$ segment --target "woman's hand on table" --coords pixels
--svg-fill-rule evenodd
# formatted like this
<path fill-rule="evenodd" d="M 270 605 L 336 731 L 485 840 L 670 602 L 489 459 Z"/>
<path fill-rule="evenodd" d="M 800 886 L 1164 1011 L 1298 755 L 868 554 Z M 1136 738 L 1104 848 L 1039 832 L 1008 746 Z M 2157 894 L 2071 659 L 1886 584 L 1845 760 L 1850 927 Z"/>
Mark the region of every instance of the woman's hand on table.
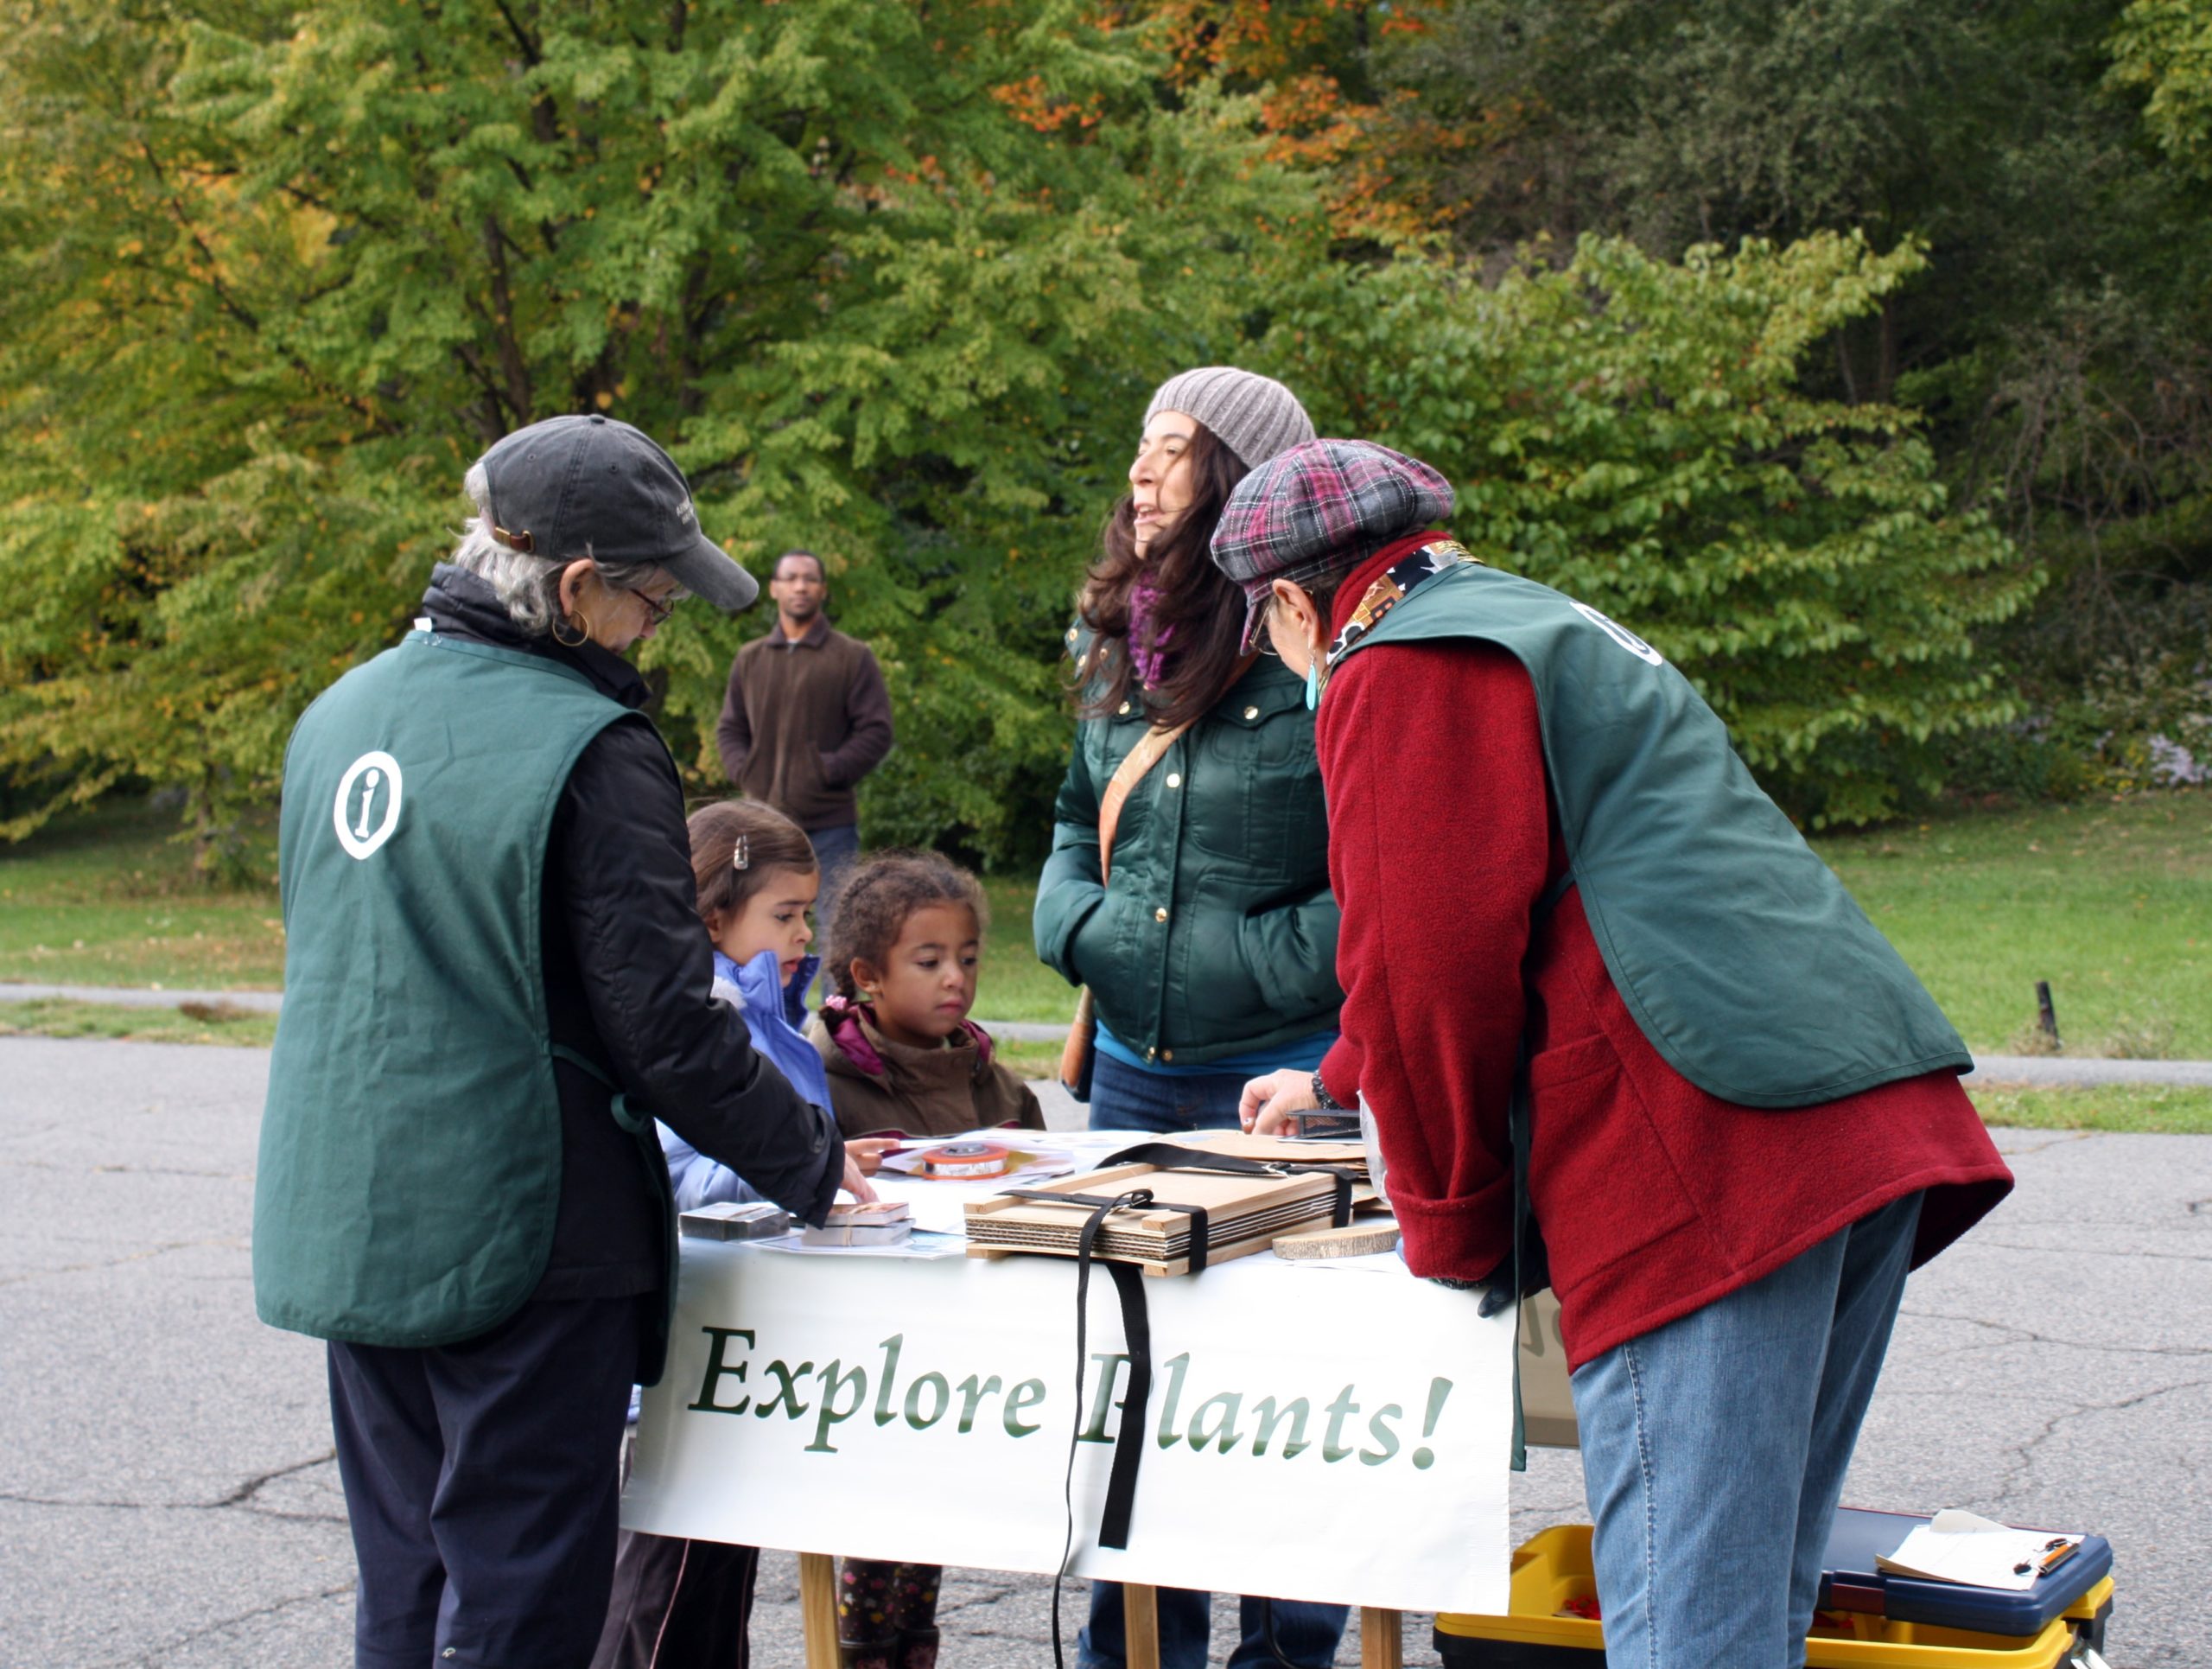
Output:
<path fill-rule="evenodd" d="M 849 1163 L 856 1164 L 861 1175 L 873 1175 L 880 1170 L 884 1155 L 898 1150 L 904 1143 L 899 1137 L 861 1137 L 848 1139 L 845 1147 Z"/>
<path fill-rule="evenodd" d="M 873 1188 L 867 1181 L 863 1169 L 849 1145 L 846 1151 L 842 1177 L 840 1186 L 842 1191 L 850 1194 L 857 1203 L 874 1203 L 878 1197 Z"/>
<path fill-rule="evenodd" d="M 1238 1116 L 1242 1130 L 1258 1136 L 1279 1134 L 1286 1116 L 1316 1109 L 1319 1104 L 1313 1092 L 1312 1071 L 1287 1067 L 1249 1081 L 1242 1092 Z"/>

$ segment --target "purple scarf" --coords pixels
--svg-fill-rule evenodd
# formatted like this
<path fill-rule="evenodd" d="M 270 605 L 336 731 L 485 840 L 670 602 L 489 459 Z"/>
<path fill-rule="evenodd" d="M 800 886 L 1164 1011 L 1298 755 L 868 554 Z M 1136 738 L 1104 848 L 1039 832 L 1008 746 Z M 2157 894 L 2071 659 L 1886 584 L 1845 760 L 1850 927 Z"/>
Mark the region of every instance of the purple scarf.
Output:
<path fill-rule="evenodd" d="M 1155 629 L 1152 621 L 1161 594 L 1147 583 L 1141 582 L 1132 589 L 1129 602 L 1129 623 L 1127 644 L 1131 663 L 1142 684 L 1148 687 L 1159 683 L 1167 661 L 1167 645 L 1174 632 L 1173 626 Z"/>

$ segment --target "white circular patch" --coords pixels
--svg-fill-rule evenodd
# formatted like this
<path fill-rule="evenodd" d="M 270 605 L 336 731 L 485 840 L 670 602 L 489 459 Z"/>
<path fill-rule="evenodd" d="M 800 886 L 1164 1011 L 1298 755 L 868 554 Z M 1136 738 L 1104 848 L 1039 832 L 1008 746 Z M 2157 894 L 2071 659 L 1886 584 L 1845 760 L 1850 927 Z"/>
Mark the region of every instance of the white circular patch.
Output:
<path fill-rule="evenodd" d="M 1619 645 L 1650 665 L 1664 665 L 1664 658 L 1651 646 L 1634 634 L 1586 603 L 1570 599 L 1571 607 L 1598 627 Z"/>
<path fill-rule="evenodd" d="M 379 750 L 365 753 L 350 766 L 340 782 L 334 806 L 334 825 L 340 843 L 356 861 L 367 858 L 385 843 L 395 831 L 401 809 L 402 778 L 399 764 L 387 753 Z"/>

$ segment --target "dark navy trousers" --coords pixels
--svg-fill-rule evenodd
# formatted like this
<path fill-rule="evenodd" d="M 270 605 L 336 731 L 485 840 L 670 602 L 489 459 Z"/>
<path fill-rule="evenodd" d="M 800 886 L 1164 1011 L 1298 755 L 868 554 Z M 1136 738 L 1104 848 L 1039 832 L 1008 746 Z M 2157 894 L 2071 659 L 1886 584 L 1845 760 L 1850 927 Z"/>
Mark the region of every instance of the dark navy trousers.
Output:
<path fill-rule="evenodd" d="M 356 1669 L 586 1669 L 607 1607 L 616 1541 L 619 1449 L 649 1297 L 531 1302 L 487 1333 L 459 1344 L 418 1349 L 330 1343 L 327 1364 L 336 1450 L 359 1571 L 356 1621 Z"/>

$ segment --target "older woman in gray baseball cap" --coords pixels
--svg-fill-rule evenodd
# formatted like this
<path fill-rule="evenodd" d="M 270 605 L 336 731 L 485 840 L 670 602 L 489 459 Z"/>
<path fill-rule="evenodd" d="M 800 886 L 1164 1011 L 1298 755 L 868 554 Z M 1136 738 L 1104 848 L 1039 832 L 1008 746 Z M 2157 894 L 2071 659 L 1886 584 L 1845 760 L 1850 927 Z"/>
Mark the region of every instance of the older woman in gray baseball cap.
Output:
<path fill-rule="evenodd" d="M 279 840 L 288 964 L 257 1164 L 252 1248 L 257 1305 L 265 1322 L 326 1340 L 338 1462 L 359 1565 L 355 1663 L 379 1669 L 449 1660 L 584 1666 L 607 1614 L 615 1549 L 616 1449 L 633 1380 L 658 1380 L 667 1356 L 671 1200 L 652 1115 L 796 1213 L 819 1222 L 842 1184 L 866 1194 L 831 1122 L 754 1052 L 741 1019 L 712 996 L 711 946 L 696 915 L 681 785 L 670 755 L 643 712 L 647 687 L 623 656 L 688 590 L 734 610 L 755 596 L 753 580 L 701 533 L 685 478 L 664 450 L 634 428 L 595 415 L 541 422 L 498 442 L 466 475 L 474 508 L 451 560 L 435 568 L 411 634 L 324 691 L 299 722 L 287 752 Z"/>
<path fill-rule="evenodd" d="M 1334 1037 L 1339 997 L 1332 971 L 1338 914 L 1326 882 L 1325 826 L 1309 715 L 1295 678 L 1246 650 L 1243 594 L 1212 566 L 1207 550 L 1222 509 L 1240 480 L 1315 431 L 1298 398 L 1279 382 L 1234 366 L 1188 369 L 1161 384 L 1149 401 L 1128 472 L 1128 491 L 1110 514 L 1067 637 L 1079 712 L 1074 749 L 1055 807 L 1054 849 L 1041 876 L 1033 922 L 1039 958 L 1088 991 L 1086 1007 L 1063 1062 L 1063 1076 L 1089 1105 L 1092 1127 L 1172 1131 L 1233 1125 L 1243 1080 L 1257 1070 L 1317 1063 Z M 1346 1621 L 1342 1607 L 1245 1600 L 1232 1665 L 1274 1664 L 1268 1628 L 1295 1665 L 1331 1663 Z M 1159 1592 L 1159 1645 L 1166 1669 L 1198 1669 L 1208 1660 L 1208 1596 L 1167 1589 Z M 1117 1584 L 1094 1584 L 1082 1669 L 1119 1669 L 1124 1659 L 1122 1601 Z"/>

